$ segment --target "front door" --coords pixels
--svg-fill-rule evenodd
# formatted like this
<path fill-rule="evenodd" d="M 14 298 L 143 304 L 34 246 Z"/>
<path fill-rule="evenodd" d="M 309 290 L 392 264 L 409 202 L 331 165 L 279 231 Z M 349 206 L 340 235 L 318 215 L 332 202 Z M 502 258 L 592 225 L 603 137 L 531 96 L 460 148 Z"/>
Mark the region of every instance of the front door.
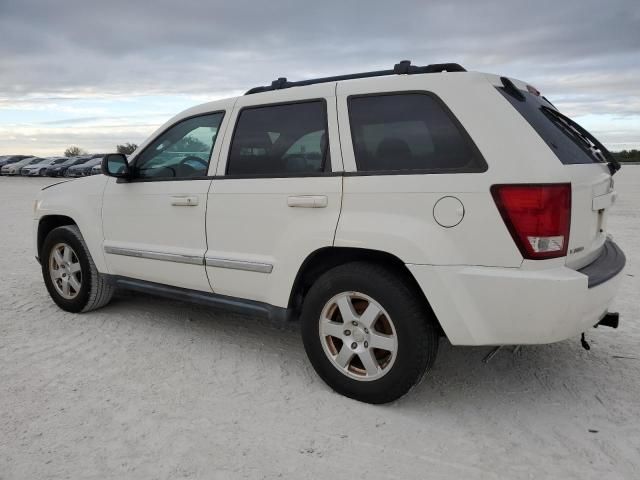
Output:
<path fill-rule="evenodd" d="M 112 178 L 106 187 L 103 205 L 104 252 L 110 274 L 203 291 L 211 291 L 204 266 L 204 255 L 206 250 L 205 213 L 211 179 L 208 175 L 210 161 L 214 155 L 216 139 L 224 118 L 224 112 L 215 112 L 187 118 L 175 123 L 149 143 L 131 163 L 132 179 L 128 181 Z"/>

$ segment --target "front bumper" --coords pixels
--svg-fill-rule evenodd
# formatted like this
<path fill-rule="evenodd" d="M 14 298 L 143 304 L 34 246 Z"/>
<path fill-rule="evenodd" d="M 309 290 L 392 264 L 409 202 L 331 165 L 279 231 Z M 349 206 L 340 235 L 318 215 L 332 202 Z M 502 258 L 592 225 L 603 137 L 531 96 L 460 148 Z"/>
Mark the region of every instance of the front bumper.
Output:
<path fill-rule="evenodd" d="M 524 270 L 520 268 L 504 268 L 496 267 L 407 265 L 423 290 L 450 342 L 455 345 L 541 344 L 557 342 L 576 336 L 594 326 L 606 313 L 618 289 L 625 261 L 624 254 L 613 241 L 608 240 L 599 258 L 590 265 L 578 271 L 562 266 L 541 270 Z"/>

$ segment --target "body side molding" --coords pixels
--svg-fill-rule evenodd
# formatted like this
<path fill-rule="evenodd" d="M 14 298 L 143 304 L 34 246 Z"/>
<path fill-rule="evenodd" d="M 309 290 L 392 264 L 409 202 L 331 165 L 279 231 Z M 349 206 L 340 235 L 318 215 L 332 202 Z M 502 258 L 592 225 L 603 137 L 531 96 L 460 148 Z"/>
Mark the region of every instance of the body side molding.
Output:
<path fill-rule="evenodd" d="M 273 269 L 273 264 L 248 261 L 214 257 L 205 257 L 205 262 L 206 266 L 212 267 L 232 269 L 240 270 L 263 273 L 271 273 Z"/>
<path fill-rule="evenodd" d="M 204 265 L 204 261 L 203 256 L 200 256 L 181 254 L 160 252 L 143 250 L 132 249 L 110 246 L 105 246 L 103 251 L 107 254 L 110 254 L 135 257 L 140 258 L 165 261 L 198 265 Z"/>
<path fill-rule="evenodd" d="M 272 264 L 241 260 L 227 258 L 211 257 L 153 251 L 125 248 L 106 245 L 103 251 L 108 254 L 127 256 L 138 258 L 173 262 L 197 265 L 204 265 L 212 267 L 240 270 L 263 273 L 271 273 L 273 269 Z"/>

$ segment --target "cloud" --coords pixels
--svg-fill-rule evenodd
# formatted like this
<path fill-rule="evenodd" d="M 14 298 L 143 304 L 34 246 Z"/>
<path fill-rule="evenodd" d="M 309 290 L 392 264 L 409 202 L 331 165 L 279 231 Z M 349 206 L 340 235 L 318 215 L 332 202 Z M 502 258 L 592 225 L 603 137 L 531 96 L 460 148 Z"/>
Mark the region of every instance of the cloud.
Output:
<path fill-rule="evenodd" d="M 114 151 L 116 145 L 128 141 L 135 143 L 140 143 L 157 128 L 157 124 L 140 124 L 136 125 L 126 124 L 113 124 L 111 125 L 87 126 L 72 128 L 63 127 L 47 128 L 32 126 L 0 127 L 0 143 L 8 154 L 24 152 L 35 155 L 61 155 L 69 145 L 77 145 L 91 152 L 109 152 Z"/>
<path fill-rule="evenodd" d="M 100 111 L 86 111 L 69 118 L 121 114 L 109 102 L 120 104 L 127 98 L 191 96 L 206 99 L 231 95 L 282 76 L 296 79 L 374 69 L 387 68 L 405 57 L 419 64 L 455 61 L 470 69 L 495 72 L 528 80 L 574 116 L 589 113 L 635 117 L 640 115 L 640 11 L 635 0 L 601 2 L 593 0 L 539 1 L 431 1 L 357 2 L 349 0 L 314 2 L 285 1 L 255 2 L 244 1 L 156 0 L 152 2 L 68 0 L 61 2 L 22 0 L 18 2 L 0 2 L 0 112 L 77 107 L 88 99 L 105 99 Z"/>

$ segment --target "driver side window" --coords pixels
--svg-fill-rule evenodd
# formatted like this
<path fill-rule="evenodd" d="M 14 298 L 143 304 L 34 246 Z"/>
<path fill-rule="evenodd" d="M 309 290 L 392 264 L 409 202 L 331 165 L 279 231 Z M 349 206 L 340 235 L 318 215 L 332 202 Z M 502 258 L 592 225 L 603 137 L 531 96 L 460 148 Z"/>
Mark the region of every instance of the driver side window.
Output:
<path fill-rule="evenodd" d="M 206 176 L 208 171 L 210 157 L 224 113 L 220 112 L 190 118 L 175 124 L 157 138 L 137 157 L 133 166 L 134 178 L 153 179 L 175 179 Z"/>

